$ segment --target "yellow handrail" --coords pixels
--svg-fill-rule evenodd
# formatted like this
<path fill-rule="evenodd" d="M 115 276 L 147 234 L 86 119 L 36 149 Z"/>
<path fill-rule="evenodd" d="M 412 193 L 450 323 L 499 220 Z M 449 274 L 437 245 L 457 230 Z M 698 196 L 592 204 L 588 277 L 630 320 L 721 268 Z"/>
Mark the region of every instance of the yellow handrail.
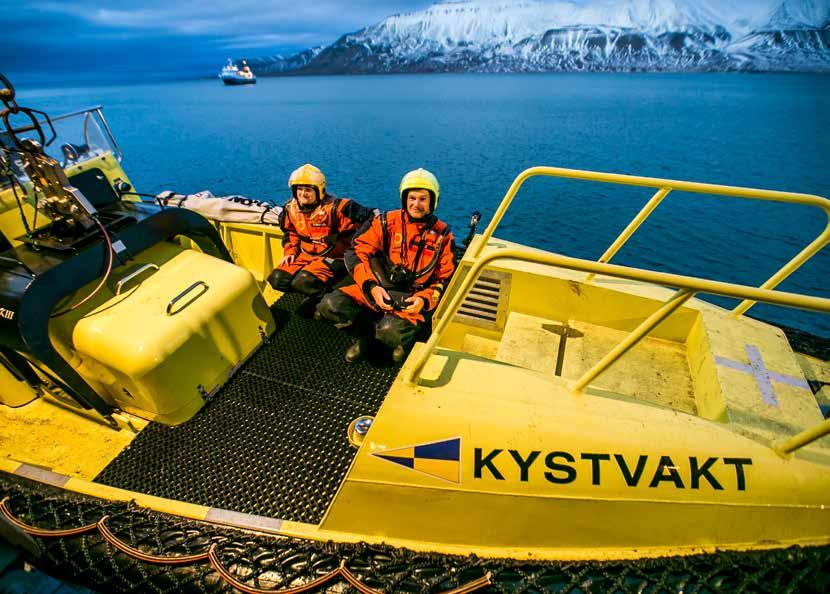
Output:
<path fill-rule="evenodd" d="M 824 421 L 795 435 L 784 441 L 774 443 L 773 448 L 776 452 L 785 457 L 804 446 L 820 438 L 830 434 L 830 419 L 825 419 Z"/>
<path fill-rule="evenodd" d="M 650 215 L 653 211 L 672 190 L 668 187 L 664 187 L 659 189 L 629 224 L 600 258 L 598 262 L 609 262 L 619 250 Z M 590 282 L 595 275 L 591 274 L 586 278 L 586 282 Z"/>
<path fill-rule="evenodd" d="M 472 256 L 477 258 L 490 239 L 518 191 L 527 179 L 537 176 L 544 176 L 657 188 L 657 192 L 601 257 L 599 262 L 608 262 L 633 234 L 671 190 L 808 205 L 822 209 L 828 218 L 827 226 L 819 236 L 759 287 L 763 289 L 773 289 L 789 276 L 830 241 L 830 200 L 819 196 L 795 193 L 656 178 L 548 167 L 532 167 L 520 173 L 514 180 L 485 231 Z M 746 299 L 733 309 L 733 315 L 738 316 L 744 313 L 756 302 L 752 299 Z"/>
<path fill-rule="evenodd" d="M 497 260 L 513 260 L 535 263 L 624 279 L 673 287 L 679 290 L 659 310 L 650 316 L 596 365 L 571 387 L 578 392 L 617 360 L 695 293 L 707 293 L 821 312 L 830 314 L 830 299 L 759 288 L 712 280 L 622 266 L 523 249 L 498 249 L 477 259 L 461 281 L 449 304 L 442 312 L 425 347 L 416 354 L 411 366 L 404 369 L 403 381 L 410 384 L 416 383 L 426 363 L 475 282 L 487 265 Z M 793 451 L 825 434 L 823 428 L 806 431 L 793 438 L 796 442 L 787 444 Z"/>
<path fill-rule="evenodd" d="M 666 318 L 679 308 L 694 295 L 694 291 L 679 290 L 657 310 L 649 316 L 645 320 L 581 377 L 575 383 L 571 388 L 577 392 L 582 392 L 587 386 L 654 329 Z"/>
<path fill-rule="evenodd" d="M 444 308 L 426 345 L 405 377 L 406 382 L 414 383 L 423 366 L 477 278 L 485 266 L 496 260 L 507 259 L 541 264 L 642 282 L 662 285 L 697 293 L 707 293 L 815 311 L 830 313 L 830 299 L 759 288 L 669 273 L 660 272 L 570 257 L 552 253 L 541 253 L 527 249 L 497 249 L 474 262 L 470 271 L 462 280 L 448 306 Z"/>

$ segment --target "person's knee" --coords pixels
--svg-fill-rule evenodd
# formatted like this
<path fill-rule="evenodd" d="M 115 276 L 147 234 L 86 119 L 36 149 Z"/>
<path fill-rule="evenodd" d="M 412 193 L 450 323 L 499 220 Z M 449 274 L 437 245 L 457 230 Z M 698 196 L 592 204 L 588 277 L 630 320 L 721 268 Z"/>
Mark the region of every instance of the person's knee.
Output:
<path fill-rule="evenodd" d="M 336 290 L 324 295 L 317 307 L 317 311 L 323 319 L 336 323 L 345 323 L 354 321 L 359 312 L 359 306 L 339 290 Z"/>
<path fill-rule="evenodd" d="M 417 327 L 404 319 L 391 315 L 385 315 L 381 320 L 377 322 L 375 330 L 375 337 L 378 341 L 391 348 L 402 346 L 406 347 L 413 341 Z"/>
<path fill-rule="evenodd" d="M 330 260 L 326 259 L 326 265 L 331 273 L 332 277 L 331 283 L 335 284 L 344 278 L 348 272 L 345 263 L 342 259 L 332 259 Z"/>
<path fill-rule="evenodd" d="M 281 269 L 277 268 L 272 271 L 268 277 L 267 280 L 273 289 L 283 292 L 288 291 L 291 287 L 292 280 L 294 275 Z"/>
<path fill-rule="evenodd" d="M 300 270 L 293 278 L 290 284 L 291 288 L 295 291 L 310 296 L 315 296 L 319 295 L 325 290 L 326 284 L 311 273 L 305 270 Z"/>

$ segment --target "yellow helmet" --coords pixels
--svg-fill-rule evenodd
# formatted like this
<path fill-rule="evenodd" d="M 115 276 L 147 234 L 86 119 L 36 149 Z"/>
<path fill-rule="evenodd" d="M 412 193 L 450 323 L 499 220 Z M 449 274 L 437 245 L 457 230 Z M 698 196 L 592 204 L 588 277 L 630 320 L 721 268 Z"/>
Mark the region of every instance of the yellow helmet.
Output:
<path fill-rule="evenodd" d="M 406 209 L 406 192 L 411 189 L 424 189 L 430 192 L 431 198 L 431 213 L 437 209 L 440 193 L 440 186 L 436 177 L 430 172 L 422 168 L 420 168 L 409 172 L 403 176 L 400 185 L 400 192 L 403 209 Z"/>
<path fill-rule="evenodd" d="M 319 168 L 311 164 L 305 164 L 294 170 L 291 174 L 288 181 L 288 186 L 296 197 L 294 186 L 306 185 L 311 186 L 316 189 L 318 200 L 322 200 L 325 195 L 326 189 L 326 180 L 325 176 Z"/>

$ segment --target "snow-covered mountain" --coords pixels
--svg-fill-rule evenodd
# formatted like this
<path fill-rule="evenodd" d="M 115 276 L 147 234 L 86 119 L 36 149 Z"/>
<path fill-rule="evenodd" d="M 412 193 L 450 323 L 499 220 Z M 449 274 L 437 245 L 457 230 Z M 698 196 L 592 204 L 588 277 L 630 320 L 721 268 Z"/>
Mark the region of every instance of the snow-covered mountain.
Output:
<path fill-rule="evenodd" d="M 308 65 L 323 49 L 322 47 L 314 47 L 289 56 L 276 56 L 245 58 L 239 58 L 237 61 L 245 60 L 257 76 L 279 74 L 300 69 Z"/>
<path fill-rule="evenodd" d="M 740 8 L 720 0 L 447 0 L 433 5 L 424 10 L 391 16 L 381 22 L 340 38 L 301 67 L 292 70 L 298 73 L 456 72 L 599 70 L 807 70 L 830 71 L 830 0 L 759 0 L 753 5 L 743 1 Z"/>
<path fill-rule="evenodd" d="M 830 0 L 787 0 L 775 7 L 766 23 L 756 28 L 747 35 L 730 46 L 731 57 L 738 63 L 745 63 L 747 68 L 758 70 L 813 70 L 830 71 Z"/>

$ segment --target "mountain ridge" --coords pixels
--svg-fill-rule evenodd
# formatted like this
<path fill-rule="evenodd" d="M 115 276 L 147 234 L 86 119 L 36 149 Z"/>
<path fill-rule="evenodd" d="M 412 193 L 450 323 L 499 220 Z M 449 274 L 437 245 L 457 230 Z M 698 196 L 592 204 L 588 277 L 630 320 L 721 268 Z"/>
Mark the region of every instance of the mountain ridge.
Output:
<path fill-rule="evenodd" d="M 830 72 L 830 0 L 796 0 L 770 1 L 764 14 L 748 12 L 702 0 L 590 0 L 579 3 L 575 0 L 449 0 L 431 5 L 423 10 L 396 14 L 354 32 L 343 35 L 331 45 L 272 61 L 270 69 L 258 70 L 256 59 L 248 59 L 257 74 L 357 74 L 423 72 L 545 72 L 568 71 L 807 71 Z"/>

